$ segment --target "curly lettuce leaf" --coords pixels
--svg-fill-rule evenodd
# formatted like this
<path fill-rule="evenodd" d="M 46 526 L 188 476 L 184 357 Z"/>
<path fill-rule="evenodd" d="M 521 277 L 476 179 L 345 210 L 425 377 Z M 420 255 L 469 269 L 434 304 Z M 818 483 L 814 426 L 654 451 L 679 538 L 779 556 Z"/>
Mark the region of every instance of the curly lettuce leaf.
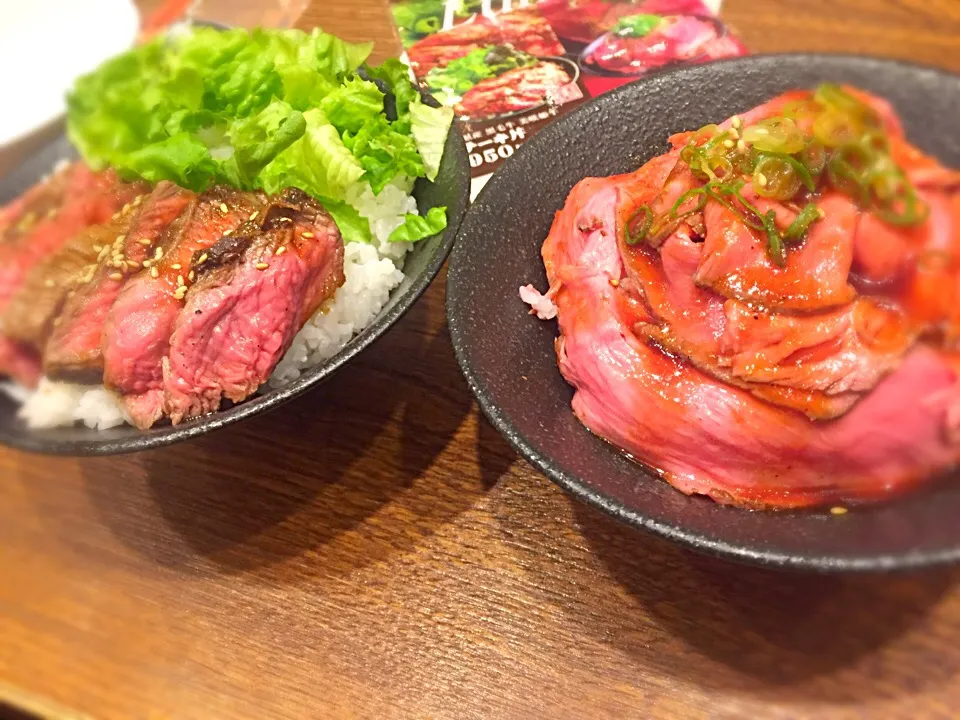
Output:
<path fill-rule="evenodd" d="M 423 103 L 418 96 L 415 101 L 410 105 L 411 129 L 418 151 L 422 158 L 425 169 L 425 177 L 432 182 L 438 173 L 448 133 L 452 123 L 454 114 L 452 108 L 446 107 L 433 108 Z"/>
<path fill-rule="evenodd" d="M 319 107 L 334 126 L 340 131 L 358 132 L 370 119 L 379 117 L 384 107 L 384 95 L 374 83 L 355 78 L 347 79 L 339 88 L 330 93 L 319 102 Z"/>
<path fill-rule="evenodd" d="M 320 197 L 321 202 L 333 218 L 341 233 L 344 242 L 371 242 L 372 234 L 368 221 L 360 215 L 357 209 L 345 202 L 332 200 Z"/>
<path fill-rule="evenodd" d="M 122 174 L 140 177 L 152 182 L 163 180 L 169 180 L 183 187 L 192 187 L 204 184 L 207 178 L 216 171 L 215 164 L 206 146 L 194 136 L 182 132 L 157 143 L 151 144 L 129 154 L 126 165 L 123 170 Z"/>
<path fill-rule="evenodd" d="M 388 239 L 391 242 L 412 242 L 436 235 L 447 226 L 446 207 L 432 207 L 425 216 L 413 214 L 405 214 L 404 222 L 391 233 Z"/>
<path fill-rule="evenodd" d="M 370 77 L 386 84 L 394 98 L 397 122 L 403 122 L 411 103 L 420 97 L 412 82 L 409 68 L 397 59 L 388 59 L 379 66 L 366 68 L 367 73 Z"/>
<path fill-rule="evenodd" d="M 372 69 L 364 65 L 372 45 L 349 43 L 316 29 L 310 34 L 297 30 L 256 30 L 197 28 L 176 36 L 159 38 L 112 59 L 78 81 L 68 97 L 68 133 L 77 148 L 92 167 L 114 166 L 124 177 L 172 181 L 197 192 L 219 183 L 245 190 L 263 189 L 272 193 L 293 185 L 334 206 L 331 211 L 347 238 L 370 240 L 370 226 L 346 200 L 349 188 L 369 184 L 375 194 L 398 176 L 435 178 L 449 121 L 446 115 L 423 106 L 406 67 L 395 59 Z"/>

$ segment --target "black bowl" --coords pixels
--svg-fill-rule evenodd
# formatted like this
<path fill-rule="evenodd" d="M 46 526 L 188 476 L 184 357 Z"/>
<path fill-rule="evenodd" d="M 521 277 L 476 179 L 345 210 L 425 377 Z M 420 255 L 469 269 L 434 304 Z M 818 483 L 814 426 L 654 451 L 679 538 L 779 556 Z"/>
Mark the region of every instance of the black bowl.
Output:
<path fill-rule="evenodd" d="M 277 407 L 318 385 L 386 332 L 416 301 L 436 276 L 448 255 L 469 202 L 470 171 L 465 144 L 454 128 L 448 136 L 440 169 L 434 183 L 419 179 L 413 191 L 422 214 L 434 206 L 447 206 L 448 226 L 441 234 L 418 242 L 406 258 L 404 270 L 406 276 L 375 320 L 329 361 L 302 373 L 299 379 L 281 388 L 271 390 L 233 407 L 178 426 L 161 426 L 145 431 L 126 426 L 100 431 L 79 427 L 30 430 L 17 417 L 17 404 L 0 392 L 0 443 L 35 452 L 65 455 L 103 455 L 133 452 L 181 441 L 222 427 Z M 62 136 L 35 154 L 27 163 L 0 181 L 0 205 L 18 195 L 50 170 L 59 158 L 76 156 L 66 138 Z"/>
<path fill-rule="evenodd" d="M 736 59 L 660 74 L 608 93 L 553 123 L 525 144 L 492 178 L 466 216 L 450 263 L 447 288 L 447 313 L 454 347 L 463 371 L 486 416 L 524 457 L 570 493 L 631 524 L 703 552 L 766 565 L 827 571 L 908 568 L 960 560 L 960 485 L 956 471 L 943 481 L 893 503 L 856 508 L 842 517 L 823 512 L 762 513 L 724 507 L 702 497 L 687 497 L 583 428 L 570 409 L 572 390 L 558 372 L 553 345 L 557 325 L 536 320 L 518 298 L 518 287 L 531 282 L 542 290 L 547 284 L 539 252 L 555 212 L 561 208 L 571 187 L 583 178 L 628 172 L 667 149 L 667 135 L 693 129 L 746 110 L 787 89 L 813 86 L 822 81 L 848 82 L 892 100 L 912 141 L 953 167 L 960 167 L 960 136 L 954 123 L 960 114 L 960 77 L 940 71 L 891 61 L 850 56 L 782 55 Z"/>

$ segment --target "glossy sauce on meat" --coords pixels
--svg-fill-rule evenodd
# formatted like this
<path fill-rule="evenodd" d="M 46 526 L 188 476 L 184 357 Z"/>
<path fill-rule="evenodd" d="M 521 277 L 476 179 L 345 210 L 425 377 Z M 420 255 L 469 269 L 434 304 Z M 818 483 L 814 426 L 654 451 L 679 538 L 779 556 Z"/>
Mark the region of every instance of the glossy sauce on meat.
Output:
<path fill-rule="evenodd" d="M 742 212 L 706 193 L 701 205 L 666 226 L 656 224 L 685 197 L 696 197 L 704 181 L 678 170 L 679 151 L 696 136 L 691 132 L 671 138 L 675 149 L 627 175 L 580 181 L 557 216 L 541 250 L 560 327 L 557 352 L 561 373 L 576 389 L 572 408 L 587 427 L 651 467 L 678 489 L 749 507 L 780 508 L 880 499 L 915 485 L 960 459 L 960 379 L 956 355 L 960 253 L 960 185 L 957 175 L 909 146 L 891 109 L 880 100 L 848 90 L 874 110 L 890 139 L 891 154 L 929 212 L 902 226 L 888 223 L 880 212 L 830 188 L 800 194 L 798 204 L 760 198 L 747 183 L 739 188 L 747 203 L 774 220 L 781 236 L 807 204 L 809 225 L 800 242 L 792 241 L 780 262 L 773 253 L 772 239 L 745 220 Z M 770 118 L 812 94 L 795 91 L 742 115 L 736 127 Z"/>

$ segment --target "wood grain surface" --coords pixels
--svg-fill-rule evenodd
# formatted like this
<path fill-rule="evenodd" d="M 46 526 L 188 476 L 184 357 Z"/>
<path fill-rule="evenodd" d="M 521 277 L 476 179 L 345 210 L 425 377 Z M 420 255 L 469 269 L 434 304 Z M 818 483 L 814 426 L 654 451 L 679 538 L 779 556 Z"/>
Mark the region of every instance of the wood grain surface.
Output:
<path fill-rule="evenodd" d="M 396 328 L 321 389 L 275 413 L 179 446 L 126 457 L 83 460 L 43 458 L 0 450 L 0 696 L 10 705 L 51 717 L 138 718 L 901 718 L 913 720 L 960 717 L 960 571 L 946 570 L 894 577 L 815 577 L 756 570 L 700 557 L 621 526 L 572 500 L 520 460 L 479 415 L 456 366 L 445 327 L 442 276 Z M 755 50 L 813 49 L 893 55 L 960 69 L 960 3 L 952 0 L 727 0 L 726 14 Z M 375 38 L 383 56 L 397 49 L 382 0 L 318 0 L 299 20 L 353 38 Z"/>

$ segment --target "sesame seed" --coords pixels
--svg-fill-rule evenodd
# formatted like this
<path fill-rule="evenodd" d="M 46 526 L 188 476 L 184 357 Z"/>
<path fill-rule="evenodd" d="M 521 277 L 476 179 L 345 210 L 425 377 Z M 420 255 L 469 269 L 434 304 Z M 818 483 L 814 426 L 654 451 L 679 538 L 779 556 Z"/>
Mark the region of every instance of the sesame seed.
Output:
<path fill-rule="evenodd" d="M 204 252 L 205 253 L 202 253 L 198 259 L 198 264 L 201 264 L 205 262 L 208 258 L 208 253 Z"/>
<path fill-rule="evenodd" d="M 740 138 L 740 134 L 737 128 L 736 129 L 735 127 L 730 129 L 729 133 L 734 140 L 738 140 Z"/>
<path fill-rule="evenodd" d="M 259 213 L 258 211 L 254 211 L 249 217 L 247 220 L 252 221 L 256 219 Z"/>
<path fill-rule="evenodd" d="M 143 195 L 139 195 L 134 199 L 133 204 L 135 206 L 139 206 L 142 202 L 144 197 Z"/>
<path fill-rule="evenodd" d="M 188 274 L 188 280 L 192 282 L 195 280 L 195 273 L 192 269 Z"/>
<path fill-rule="evenodd" d="M 111 217 L 112 220 L 116 220 L 119 219 L 120 215 L 120 213 L 119 212 L 115 212 Z"/>
<path fill-rule="evenodd" d="M 723 144 L 726 148 L 730 149 L 735 147 L 736 143 L 731 139 L 726 139 Z"/>
<path fill-rule="evenodd" d="M 121 234 L 116 237 L 115 242 L 118 243 L 123 243 L 126 238 L 126 234 Z"/>
<path fill-rule="evenodd" d="M 285 246 L 280 246 L 277 250 L 275 254 L 277 256 L 284 254 L 287 250 L 287 246 L 283 245 Z"/>
<path fill-rule="evenodd" d="M 126 213 L 129 211 L 130 207 L 129 203 L 126 204 L 125 203 L 121 210 L 122 213 Z"/>
<path fill-rule="evenodd" d="M 160 246 L 155 249 L 154 256 L 154 260 L 157 261 L 161 260 L 164 254 L 163 250 Z"/>
<path fill-rule="evenodd" d="M 764 187 L 767 185 L 768 181 L 766 177 L 763 173 L 757 173 L 756 178 L 757 183 L 762 187 Z"/>
<path fill-rule="evenodd" d="M 818 215 L 821 219 L 825 217 L 825 212 L 822 208 L 818 208 Z"/>
<path fill-rule="evenodd" d="M 314 233 L 308 231 L 306 232 L 301 233 L 301 237 L 309 239 L 314 237 Z"/>
<path fill-rule="evenodd" d="M 123 276 L 122 274 L 118 272 L 114 272 L 109 275 L 109 279 L 117 281 L 122 280 Z"/>
<path fill-rule="evenodd" d="M 148 238 L 142 238 L 137 241 L 142 245 L 146 247 L 146 246 L 150 246 L 153 242 Z"/>
<path fill-rule="evenodd" d="M 747 149 L 745 143 L 743 139 L 739 139 L 737 142 L 737 148 L 740 153 L 745 153 Z"/>
<path fill-rule="evenodd" d="M 613 287 L 617 288 L 619 284 L 619 280 L 615 278 L 610 278 L 609 280 L 609 284 Z"/>
<path fill-rule="evenodd" d="M 183 277 L 182 275 L 178 275 L 177 278 L 177 282 L 178 286 L 184 286 L 184 282 Z"/>
<path fill-rule="evenodd" d="M 98 253 L 102 251 L 103 250 L 103 246 L 98 244 L 94 244 L 96 245 L 93 245 L 93 250 Z"/>
<path fill-rule="evenodd" d="M 171 269 L 176 270 L 180 270 L 182 267 L 180 263 L 176 263 L 171 265 Z"/>
<path fill-rule="evenodd" d="M 233 231 L 233 229 L 228 229 L 223 233 L 223 237 L 226 237 L 230 235 Z"/>
<path fill-rule="evenodd" d="M 153 266 L 155 267 L 150 268 L 150 273 L 151 277 L 156 278 L 159 276 L 159 272 L 157 267 Z"/>
<path fill-rule="evenodd" d="M 138 262 L 131 260 L 127 259 L 127 264 L 131 269 L 135 269 L 140 267 L 140 265 Z"/>
<path fill-rule="evenodd" d="M 145 268 L 149 268 L 151 266 L 152 262 L 151 260 L 147 259 L 142 262 L 142 266 Z"/>
<path fill-rule="evenodd" d="M 222 202 L 219 207 L 222 213 L 226 214 L 229 210 L 228 206 L 224 203 Z"/>
<path fill-rule="evenodd" d="M 847 513 L 848 509 L 844 507 L 840 506 L 835 506 L 830 509 L 831 514 L 836 515 L 842 515 Z"/>
<path fill-rule="evenodd" d="M 256 269 L 260 270 L 264 270 L 268 268 L 269 264 L 265 262 L 261 262 L 256 264 Z"/>
<path fill-rule="evenodd" d="M 742 119 L 739 115 L 734 115 L 731 119 L 731 125 L 735 128 L 740 128 L 742 125 Z"/>

